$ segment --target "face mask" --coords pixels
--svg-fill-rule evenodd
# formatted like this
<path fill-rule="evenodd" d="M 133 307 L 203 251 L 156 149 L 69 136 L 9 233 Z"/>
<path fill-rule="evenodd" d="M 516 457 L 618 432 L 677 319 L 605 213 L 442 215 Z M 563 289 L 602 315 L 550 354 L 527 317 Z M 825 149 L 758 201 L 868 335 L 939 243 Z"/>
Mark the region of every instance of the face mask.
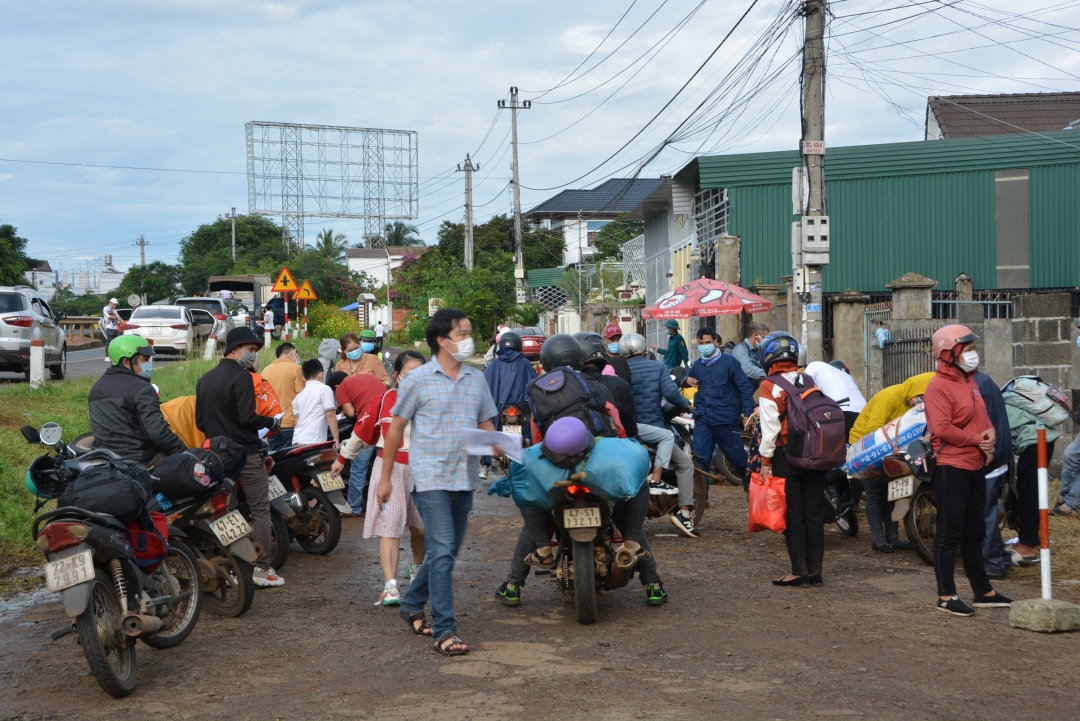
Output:
<path fill-rule="evenodd" d="M 258 357 L 256 353 L 248 351 L 244 351 L 242 357 L 237 361 L 241 368 L 248 370 L 254 367 L 257 361 Z"/>
<path fill-rule="evenodd" d="M 619 353 L 619 344 L 617 342 L 608 344 L 607 349 L 611 355 L 615 355 Z"/>
<path fill-rule="evenodd" d="M 703 344 L 698 346 L 698 350 L 699 354 L 703 357 L 708 357 L 712 356 L 715 351 L 715 344 Z"/>
<path fill-rule="evenodd" d="M 451 354 L 454 359 L 459 362 L 463 362 L 473 356 L 475 349 L 473 338 L 467 338 L 455 343 L 457 352 Z"/>
<path fill-rule="evenodd" d="M 364 353 L 372 353 L 374 350 L 374 343 L 368 343 L 366 342 L 361 344 L 361 351 Z"/>
<path fill-rule="evenodd" d="M 961 369 L 969 373 L 978 369 L 980 359 L 977 351 L 973 350 L 962 353 L 962 361 L 958 364 Z"/>
<path fill-rule="evenodd" d="M 153 363 L 152 359 L 148 359 L 145 363 L 140 364 L 141 370 L 138 375 L 147 379 L 151 378 L 153 367 Z"/>
<path fill-rule="evenodd" d="M 358 349 L 346 352 L 346 357 L 350 360 L 356 361 L 360 359 L 363 353 L 362 349 Z"/>

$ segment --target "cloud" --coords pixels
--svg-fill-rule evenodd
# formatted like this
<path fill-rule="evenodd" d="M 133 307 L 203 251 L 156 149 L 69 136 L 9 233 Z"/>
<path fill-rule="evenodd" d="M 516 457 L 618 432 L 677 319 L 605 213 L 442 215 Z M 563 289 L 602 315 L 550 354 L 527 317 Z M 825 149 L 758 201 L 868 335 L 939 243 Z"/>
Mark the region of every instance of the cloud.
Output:
<path fill-rule="evenodd" d="M 0 173 L 0 182 L 5 182 L 10 180 L 15 176 L 10 173 Z"/>

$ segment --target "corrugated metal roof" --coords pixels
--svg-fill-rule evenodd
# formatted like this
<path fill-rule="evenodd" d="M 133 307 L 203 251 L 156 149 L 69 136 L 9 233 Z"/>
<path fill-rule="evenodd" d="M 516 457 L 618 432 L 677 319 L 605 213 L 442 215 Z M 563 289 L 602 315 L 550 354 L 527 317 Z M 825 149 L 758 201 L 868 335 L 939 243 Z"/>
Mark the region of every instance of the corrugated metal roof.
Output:
<path fill-rule="evenodd" d="M 928 99 L 928 109 L 933 115 L 944 138 L 973 137 L 1034 131 L 1048 131 L 1061 130 L 1080 118 L 1080 92 L 939 96 L 933 96 Z"/>
<path fill-rule="evenodd" d="M 567 269 L 559 266 L 559 268 L 543 269 L 532 269 L 526 271 L 528 286 L 533 288 L 540 287 L 547 287 L 556 286 Z"/>
<path fill-rule="evenodd" d="M 1080 130 L 1059 130 L 1036 135 L 1028 133 L 984 137 L 827 148 L 825 159 L 826 181 L 846 180 L 1003 169 L 1021 167 L 1027 168 L 1080 163 Z M 763 153 L 697 157 L 701 189 L 786 183 L 790 187 L 792 169 L 802 162 L 797 150 Z"/>
<path fill-rule="evenodd" d="M 633 209 L 664 183 L 662 179 L 632 178 L 611 179 L 592 189 L 576 189 L 563 191 L 528 211 L 527 214 L 544 213 L 576 213 L 580 211 L 588 213 L 622 213 Z"/>

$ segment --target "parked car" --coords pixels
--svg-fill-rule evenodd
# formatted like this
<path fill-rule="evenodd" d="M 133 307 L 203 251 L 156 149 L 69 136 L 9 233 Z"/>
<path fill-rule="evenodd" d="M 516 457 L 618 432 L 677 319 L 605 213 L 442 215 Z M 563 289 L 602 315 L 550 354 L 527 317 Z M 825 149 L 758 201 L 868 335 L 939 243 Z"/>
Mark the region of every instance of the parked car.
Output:
<path fill-rule="evenodd" d="M 204 297 L 183 297 L 176 300 L 175 305 L 183 306 L 190 309 L 198 309 L 208 311 L 219 321 L 224 321 L 226 326 L 223 333 L 226 333 L 236 327 L 236 324 L 229 308 L 226 300 L 220 298 Z"/>
<path fill-rule="evenodd" d="M 196 347 L 204 345 L 213 330 L 214 326 L 217 321 L 213 314 L 207 311 L 196 308 L 189 308 L 188 310 L 192 317 L 195 327 L 196 336 L 195 341 Z"/>
<path fill-rule="evenodd" d="M 190 311 L 185 307 L 177 305 L 146 305 L 135 309 L 125 326 L 124 335 L 140 335 L 152 341 L 155 353 L 164 351 L 179 354 L 185 354 L 195 347 L 196 327 Z"/>
<path fill-rule="evenodd" d="M 546 337 L 542 330 L 538 327 L 511 328 L 508 332 L 512 332 L 522 337 L 523 355 L 530 360 L 537 360 Z"/>
<path fill-rule="evenodd" d="M 234 299 L 227 299 L 226 304 L 233 321 L 235 327 L 245 327 L 250 325 L 250 310 L 242 303 Z"/>
<path fill-rule="evenodd" d="M 0 372 L 22 372 L 28 382 L 30 375 L 30 341 L 40 337 L 44 342 L 45 362 L 53 379 L 60 380 L 65 377 L 67 368 L 67 341 L 65 331 L 57 324 L 67 316 L 63 313 L 54 314 L 45 300 L 30 286 L 17 285 L 13 286 L 0 286 Z"/>

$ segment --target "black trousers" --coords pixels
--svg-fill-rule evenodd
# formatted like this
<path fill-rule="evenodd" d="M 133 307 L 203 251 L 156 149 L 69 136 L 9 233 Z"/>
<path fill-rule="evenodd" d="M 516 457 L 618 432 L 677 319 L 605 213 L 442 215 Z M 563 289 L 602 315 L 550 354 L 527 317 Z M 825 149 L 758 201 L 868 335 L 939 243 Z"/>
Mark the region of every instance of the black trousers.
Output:
<path fill-rule="evenodd" d="M 825 491 L 826 481 L 826 472 L 797 469 L 791 466 L 782 448 L 777 448 L 774 454 L 772 470 L 774 476 L 786 478 L 785 488 L 787 505 L 785 538 L 791 564 L 791 574 L 797 576 L 816 575 L 822 572 L 824 549 L 824 526 L 826 507 Z"/>
<path fill-rule="evenodd" d="M 985 515 L 985 499 L 986 491 L 985 470 L 971 471 L 951 466 L 938 465 L 934 471 L 933 482 L 937 512 L 937 526 L 934 540 L 933 555 L 939 596 L 951 596 L 956 594 L 954 571 L 956 550 L 959 545 L 964 568 L 973 592 L 977 595 L 985 595 L 992 590 L 986 573 L 982 548 L 986 532 Z"/>
<path fill-rule="evenodd" d="M 1040 518 L 1038 504 L 1038 489 L 1037 444 L 1033 444 L 1020 452 L 1018 459 L 1016 480 L 1018 497 L 1019 543 L 1036 548 L 1039 548 L 1039 532 Z M 1047 458 L 1052 457 L 1054 450 L 1054 441 L 1047 443 Z"/>

